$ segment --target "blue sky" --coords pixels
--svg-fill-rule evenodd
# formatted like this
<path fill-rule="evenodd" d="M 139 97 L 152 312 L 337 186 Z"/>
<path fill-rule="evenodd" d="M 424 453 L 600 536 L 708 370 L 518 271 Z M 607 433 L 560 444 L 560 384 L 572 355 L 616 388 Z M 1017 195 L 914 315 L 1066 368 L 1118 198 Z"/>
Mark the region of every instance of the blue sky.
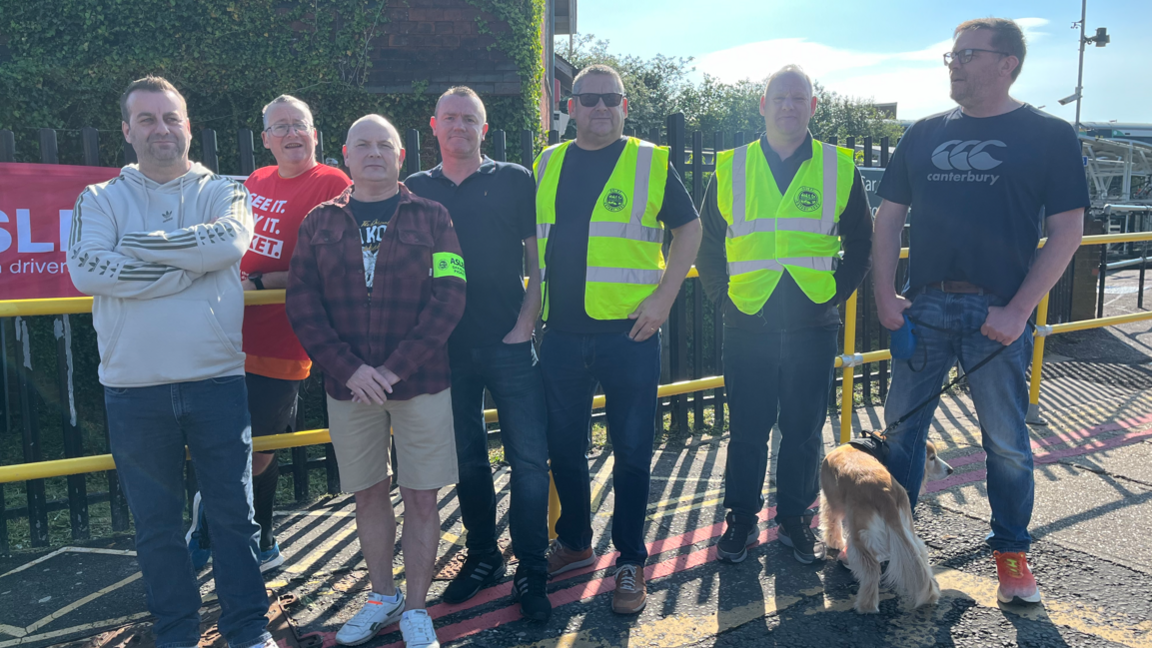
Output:
<path fill-rule="evenodd" d="M 578 0 L 578 31 L 611 41 L 613 52 L 646 56 L 661 54 L 694 57 L 696 69 L 730 81 L 746 78 L 760 79 L 786 63 L 799 63 L 826 87 L 841 93 L 882 102 L 898 102 L 899 118 L 912 119 L 949 109 L 947 73 L 939 55 L 950 49 L 951 29 L 968 18 L 994 15 L 1016 19 L 1025 27 L 1030 47 L 1021 76 L 1013 88 L 1013 96 L 1072 121 L 1075 105 L 1059 106 L 1058 100 L 1075 92 L 1079 32 L 1069 27 L 1080 18 L 1080 0 L 1047 0 L 943 2 L 824 0 L 820 2 L 790 3 L 748 0 Z M 1152 0 L 1088 0 L 1087 35 L 1104 26 L 1113 40 L 1106 48 L 1086 48 L 1082 121 L 1152 122 Z"/>

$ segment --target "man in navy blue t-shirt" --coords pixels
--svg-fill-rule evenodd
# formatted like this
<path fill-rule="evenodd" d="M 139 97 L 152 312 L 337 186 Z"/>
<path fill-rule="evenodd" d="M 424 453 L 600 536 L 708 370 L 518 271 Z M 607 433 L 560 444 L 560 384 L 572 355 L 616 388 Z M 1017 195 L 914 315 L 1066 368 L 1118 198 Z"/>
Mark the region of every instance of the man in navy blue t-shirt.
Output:
<path fill-rule="evenodd" d="M 1028 529 L 1033 507 L 1033 461 L 1027 425 L 1028 387 L 1025 375 L 1032 351 L 1032 331 L 1026 327 L 1032 312 L 1062 274 L 1080 243 L 1083 217 L 1090 200 L 1077 136 L 1071 125 L 1012 98 L 1008 91 L 1021 70 L 1026 51 L 1023 35 L 1014 21 L 991 18 L 966 21 L 955 30 L 953 50 L 943 56 L 951 78 L 951 96 L 960 107 L 919 121 L 910 127 L 898 146 L 877 193 L 884 199 L 876 215 L 873 254 L 876 302 L 882 325 L 896 331 L 908 317 L 916 326 L 917 346 L 912 361 L 895 363 L 884 416 L 891 423 L 936 394 L 957 358 L 967 374 L 987 453 L 987 489 L 992 512 L 989 542 L 994 551 L 1000 585 L 997 596 L 1005 603 L 1038 602 L 1041 596 L 1025 559 L 1031 540 Z M 926 435 L 939 399 L 935 399 L 890 433 L 889 469 L 916 504 L 924 473 Z M 901 235 L 911 206 L 908 292 L 902 297 L 893 289 Z M 1047 228 L 1048 243 L 1037 252 L 1042 226 Z M 998 352 L 987 364 L 972 372 L 976 365 Z"/>

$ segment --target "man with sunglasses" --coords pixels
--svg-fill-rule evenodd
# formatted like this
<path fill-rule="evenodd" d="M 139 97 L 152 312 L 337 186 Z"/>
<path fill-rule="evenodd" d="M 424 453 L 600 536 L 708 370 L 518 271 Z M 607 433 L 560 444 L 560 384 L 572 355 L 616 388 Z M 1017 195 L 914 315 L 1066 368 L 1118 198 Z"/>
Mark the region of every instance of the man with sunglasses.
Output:
<path fill-rule="evenodd" d="M 739 564 L 758 540 L 770 433 L 777 424 L 781 440 L 777 465 L 776 519 L 779 539 L 800 563 L 809 564 L 824 558 L 827 550 L 812 530 L 810 507 L 817 496 L 823 430 L 826 419 L 840 324 L 839 307 L 857 288 L 869 268 L 872 222 L 868 199 L 850 151 L 813 139 L 807 127 L 818 103 L 810 77 L 796 65 L 788 65 L 769 76 L 759 107 L 766 133 L 752 144 L 721 153 L 702 208 L 704 237 L 697 263 L 702 285 L 712 299 L 724 302 L 724 375 L 731 415 L 725 474 L 726 529 L 717 547 L 719 560 Z"/>
<path fill-rule="evenodd" d="M 957 359 L 966 372 L 987 455 L 987 485 L 992 529 L 987 541 L 993 550 L 999 579 L 998 600 L 1007 603 L 1037 603 L 1041 596 L 1026 559 L 1031 540 L 1028 529 L 1033 507 L 1033 460 L 1026 418 L 1028 407 L 1027 368 L 1032 355 L 1033 330 L 1027 325 L 1033 309 L 1061 276 L 1080 243 L 1083 217 L 1090 200 L 1077 136 L 1071 125 L 1012 98 L 1009 92 L 1022 67 L 1027 49 L 1020 27 L 1011 20 L 990 18 L 967 21 L 955 29 L 953 49 L 944 55 L 957 108 L 912 124 L 900 143 L 877 191 L 883 200 L 876 217 L 873 250 L 876 303 L 882 325 L 895 331 L 908 320 L 916 327 L 917 345 L 914 362 L 895 362 L 884 416 L 892 422 L 934 396 Z M 906 489 L 915 507 L 924 469 L 926 435 L 939 399 L 935 399 L 889 435 L 889 470 Z M 907 219 L 912 226 L 906 296 L 897 295 L 894 285 L 901 233 Z M 1036 252 L 1042 229 L 1047 229 L 1047 244 Z M 990 357 L 990 362 L 975 371 L 968 370 Z"/>
<path fill-rule="evenodd" d="M 619 73 L 605 65 L 592 65 L 575 77 L 568 108 L 577 129 L 577 139 L 547 148 L 535 161 L 537 238 L 543 279 L 543 315 L 546 327 L 540 355 L 548 410 L 548 439 L 551 467 L 562 510 L 555 529 L 558 536 L 549 551 L 548 568 L 551 576 L 593 564 L 589 466 L 586 456 L 593 395 L 598 383 L 605 393 L 608 429 L 614 453 L 613 482 L 616 493 L 611 536 L 618 552 L 612 610 L 624 614 L 639 613 L 646 604 L 644 524 L 648 500 L 661 354 L 659 330 L 696 255 L 701 236 L 698 216 L 691 200 L 669 160 L 669 149 L 622 136 L 628 105 Z M 666 227 L 673 232 L 666 266 L 662 250 Z"/>
<path fill-rule="evenodd" d="M 351 182 L 342 171 L 316 162 L 317 135 L 309 105 L 293 96 L 281 95 L 264 107 L 262 141 L 277 163 L 255 170 L 244 183 L 252 197 L 255 233 L 240 266 L 243 290 L 284 289 L 287 285 L 288 270 L 301 221 L 315 206 L 339 195 Z M 310 373 L 311 361 L 293 332 L 282 303 L 246 307 L 243 326 L 243 347 L 252 437 L 286 433 L 294 430 L 299 386 Z M 253 452 L 252 463 L 255 520 L 260 526 L 261 571 L 271 570 L 284 562 L 272 531 L 274 502 L 280 473 L 274 452 Z M 211 553 L 209 529 L 198 492 L 193 501 L 193 524 L 186 537 L 196 570 L 208 563 Z"/>

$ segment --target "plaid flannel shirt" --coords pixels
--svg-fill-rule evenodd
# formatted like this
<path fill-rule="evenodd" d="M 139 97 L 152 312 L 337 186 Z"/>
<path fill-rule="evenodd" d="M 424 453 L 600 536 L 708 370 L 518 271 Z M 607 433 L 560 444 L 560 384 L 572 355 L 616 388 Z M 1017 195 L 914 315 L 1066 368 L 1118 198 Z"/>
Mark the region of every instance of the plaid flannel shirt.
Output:
<path fill-rule="evenodd" d="M 339 197 L 315 207 L 302 223 L 290 267 L 286 301 L 287 314 L 295 332 L 306 351 L 324 372 L 326 393 L 339 401 L 353 398 L 345 384 L 360 366 L 385 367 L 401 378 L 388 398 L 397 401 L 442 391 L 451 385 L 446 341 L 465 311 L 465 281 L 455 276 L 433 276 L 433 255 L 439 253 L 462 254 L 447 210 L 438 203 L 417 197 L 400 183 L 401 200 L 381 240 L 371 296 L 367 288 L 358 226 L 348 205 L 354 187 L 349 187 Z"/>

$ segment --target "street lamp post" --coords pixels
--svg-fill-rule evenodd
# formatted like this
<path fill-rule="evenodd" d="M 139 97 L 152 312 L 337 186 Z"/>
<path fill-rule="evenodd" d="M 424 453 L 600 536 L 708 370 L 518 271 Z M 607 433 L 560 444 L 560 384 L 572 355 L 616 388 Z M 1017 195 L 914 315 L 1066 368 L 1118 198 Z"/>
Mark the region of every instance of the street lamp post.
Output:
<path fill-rule="evenodd" d="M 1083 87 L 1082 83 L 1085 47 L 1089 43 L 1095 43 L 1096 47 L 1105 47 L 1110 41 L 1106 28 L 1098 28 L 1094 37 L 1085 37 L 1086 23 L 1086 8 L 1087 0 L 1082 0 L 1082 13 L 1080 21 L 1074 23 L 1073 28 L 1078 25 L 1080 30 L 1079 47 L 1079 61 L 1077 85 L 1073 96 L 1076 102 L 1075 127 L 1078 133 L 1081 128 L 1080 118 Z M 1067 100 L 1060 100 L 1061 104 L 1067 103 Z"/>

